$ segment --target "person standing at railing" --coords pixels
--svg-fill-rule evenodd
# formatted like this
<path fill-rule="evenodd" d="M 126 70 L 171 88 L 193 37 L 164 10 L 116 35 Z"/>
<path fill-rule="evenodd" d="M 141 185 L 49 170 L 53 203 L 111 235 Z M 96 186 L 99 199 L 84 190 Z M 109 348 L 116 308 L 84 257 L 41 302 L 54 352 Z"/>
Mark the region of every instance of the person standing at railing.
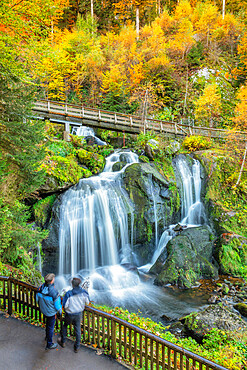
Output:
<path fill-rule="evenodd" d="M 72 289 L 68 291 L 65 295 L 63 299 L 63 305 L 65 312 L 65 317 L 62 323 L 61 332 L 61 338 L 58 339 L 58 343 L 61 347 L 65 348 L 65 343 L 67 332 L 67 325 L 73 324 L 76 336 L 76 340 L 74 346 L 74 352 L 77 353 L 80 345 L 81 339 L 81 329 L 82 313 L 85 309 L 85 305 L 89 304 L 89 296 L 87 291 L 80 286 L 82 283 L 81 279 L 77 278 L 73 278 L 72 283 Z"/>
<path fill-rule="evenodd" d="M 57 344 L 53 342 L 53 335 L 55 322 L 56 318 L 56 314 L 61 316 L 62 310 L 61 300 L 58 292 L 54 285 L 55 278 L 55 274 L 50 273 L 45 276 L 45 283 L 40 286 L 37 293 L 36 298 L 38 302 L 41 311 L 44 315 L 46 319 L 46 336 L 47 344 L 45 350 L 57 348 Z"/>

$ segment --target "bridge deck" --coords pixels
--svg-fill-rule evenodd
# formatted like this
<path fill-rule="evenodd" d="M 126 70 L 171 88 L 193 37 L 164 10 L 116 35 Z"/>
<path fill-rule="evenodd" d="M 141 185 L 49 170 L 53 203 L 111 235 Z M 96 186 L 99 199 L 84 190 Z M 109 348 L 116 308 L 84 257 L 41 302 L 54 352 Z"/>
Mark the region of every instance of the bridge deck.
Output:
<path fill-rule="evenodd" d="M 65 131 L 70 131 L 70 127 L 78 127 L 82 125 L 86 125 L 92 127 L 137 134 L 149 130 L 159 133 L 163 133 L 181 136 L 199 135 L 214 138 L 225 139 L 227 135 L 227 130 L 195 126 L 191 126 L 180 123 L 159 120 L 148 118 L 143 121 L 142 117 L 132 115 L 124 114 L 91 108 L 87 108 L 82 106 L 53 101 L 41 100 L 34 103 L 33 111 L 38 119 L 47 119 L 53 122 L 65 125 Z M 239 131 L 235 133 L 239 139 L 244 141 L 247 139 L 246 132 Z"/>

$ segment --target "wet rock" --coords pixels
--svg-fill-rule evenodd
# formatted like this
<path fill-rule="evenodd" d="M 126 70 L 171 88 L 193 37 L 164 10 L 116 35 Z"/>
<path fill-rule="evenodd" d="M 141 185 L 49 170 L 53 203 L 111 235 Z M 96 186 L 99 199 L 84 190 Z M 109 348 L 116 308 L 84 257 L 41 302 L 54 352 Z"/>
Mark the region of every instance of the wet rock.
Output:
<path fill-rule="evenodd" d="M 177 321 L 178 322 L 172 323 L 169 327 L 169 331 L 177 336 L 180 336 L 184 331 L 184 326 L 181 322 Z"/>
<path fill-rule="evenodd" d="M 138 257 L 140 264 L 144 264 L 152 258 L 155 240 L 155 223 L 156 221 L 159 230 L 164 230 L 164 224 L 172 224 L 176 219 L 178 209 L 173 205 L 177 203 L 173 198 L 177 195 L 169 189 L 169 181 L 162 176 L 155 167 L 148 163 L 135 163 L 126 168 L 123 178 L 124 186 L 130 198 L 134 205 L 134 211 L 135 215 L 134 222 L 135 237 L 134 244 L 134 252 Z M 154 203 L 155 204 L 156 214 L 154 211 Z M 164 191 L 166 196 L 164 198 Z"/>
<path fill-rule="evenodd" d="M 75 184 L 73 183 L 63 183 L 61 186 L 61 183 L 56 178 L 52 177 L 47 177 L 44 184 L 38 189 L 40 195 L 45 196 L 45 195 L 49 195 L 55 193 L 59 193 L 68 189 Z"/>
<path fill-rule="evenodd" d="M 247 317 L 247 304 L 243 303 L 239 303 L 235 305 L 234 306 L 234 307 L 242 316 Z"/>
<path fill-rule="evenodd" d="M 228 285 L 224 284 L 222 288 L 222 293 L 224 294 L 228 294 L 230 289 Z"/>
<path fill-rule="evenodd" d="M 183 231 L 184 227 L 183 225 L 182 227 L 182 225 L 178 223 L 173 229 L 176 233 L 177 232 Z"/>
<path fill-rule="evenodd" d="M 219 301 L 219 297 L 215 295 L 211 296 L 208 300 L 208 303 L 213 304 L 217 303 Z"/>
<path fill-rule="evenodd" d="M 166 320 L 164 321 L 171 322 L 172 321 L 171 317 L 168 316 L 164 314 L 162 314 L 161 317 L 161 319 Z"/>
<path fill-rule="evenodd" d="M 204 311 L 198 312 L 193 313 L 183 318 L 182 321 L 187 332 L 190 335 L 198 341 L 201 342 L 206 333 L 210 330 L 214 328 L 219 329 L 225 331 L 244 331 L 247 329 L 246 322 L 240 317 L 236 314 L 232 312 L 227 308 L 220 304 L 208 306 Z"/>
<path fill-rule="evenodd" d="M 49 272 L 57 273 L 59 254 L 59 236 L 60 216 L 61 194 L 56 200 L 53 205 L 51 219 L 47 229 L 49 230 L 49 234 L 47 238 L 42 241 L 42 250 L 44 253 L 43 271 L 42 272 L 44 275 Z"/>
<path fill-rule="evenodd" d="M 173 155 L 177 153 L 179 151 L 181 147 L 181 143 L 177 141 L 174 140 L 173 142 L 172 140 L 168 146 L 166 146 L 165 150 L 167 154 L 171 154 Z"/>
<path fill-rule="evenodd" d="M 116 162 L 112 167 L 112 171 L 115 172 L 117 172 L 121 170 L 126 164 L 126 162 Z"/>
<path fill-rule="evenodd" d="M 217 268 L 212 264 L 213 244 L 214 236 L 211 230 L 207 225 L 185 229 L 180 234 L 169 241 L 166 248 L 152 267 L 150 271 L 159 275 L 155 278 L 155 284 L 162 285 L 169 283 L 177 285 L 181 287 L 189 288 L 196 284 L 197 280 L 203 277 L 209 277 L 218 278 Z"/>

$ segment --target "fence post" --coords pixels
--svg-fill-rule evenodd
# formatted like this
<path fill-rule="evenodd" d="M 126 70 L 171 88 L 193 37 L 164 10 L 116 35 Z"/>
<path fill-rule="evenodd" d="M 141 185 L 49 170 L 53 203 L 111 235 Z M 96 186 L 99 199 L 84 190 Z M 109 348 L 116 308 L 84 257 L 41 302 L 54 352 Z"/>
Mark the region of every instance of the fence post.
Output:
<path fill-rule="evenodd" d="M 10 277 L 7 282 L 8 296 L 8 314 L 11 315 L 12 313 L 12 283 L 10 279 Z"/>
<path fill-rule="evenodd" d="M 116 352 L 116 323 L 112 318 L 111 323 L 111 356 L 114 358 L 116 358 L 117 353 Z"/>

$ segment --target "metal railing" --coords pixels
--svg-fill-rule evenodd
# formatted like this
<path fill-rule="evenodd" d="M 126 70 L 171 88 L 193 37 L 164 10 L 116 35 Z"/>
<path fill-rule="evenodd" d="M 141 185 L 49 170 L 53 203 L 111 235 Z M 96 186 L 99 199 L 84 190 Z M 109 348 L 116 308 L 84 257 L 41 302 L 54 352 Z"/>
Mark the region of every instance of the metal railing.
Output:
<path fill-rule="evenodd" d="M 212 362 L 138 327 L 110 314 L 89 306 L 87 306 L 84 311 L 82 323 L 82 342 L 93 344 L 105 350 L 114 358 L 120 358 L 137 368 L 144 369 L 154 369 L 159 370 L 163 369 L 172 370 L 225 370 L 227 369 Z M 40 311 L 36 299 L 37 288 L 31 285 L 10 277 L 0 276 L 0 308 L 11 315 L 13 311 L 39 321 L 43 321 L 43 315 Z M 56 328 L 60 328 L 60 323 L 57 319 Z"/>
<path fill-rule="evenodd" d="M 225 139 L 228 134 L 228 130 L 204 127 L 187 125 L 186 124 L 147 118 L 143 121 L 142 117 L 103 110 L 96 109 L 62 102 L 57 102 L 46 100 L 36 101 L 33 107 L 33 111 L 42 116 L 42 118 L 59 117 L 63 117 L 63 121 L 57 122 L 65 125 L 67 127 L 66 132 L 68 129 L 70 124 L 73 125 L 73 122 L 68 123 L 68 118 L 72 121 L 75 120 L 74 124 L 77 126 L 79 121 L 90 121 L 92 126 L 108 129 L 136 133 L 144 132 L 147 130 L 181 136 L 201 135 L 212 138 Z M 236 131 L 234 136 L 240 140 L 246 141 L 247 137 L 246 132 L 242 131 Z"/>

